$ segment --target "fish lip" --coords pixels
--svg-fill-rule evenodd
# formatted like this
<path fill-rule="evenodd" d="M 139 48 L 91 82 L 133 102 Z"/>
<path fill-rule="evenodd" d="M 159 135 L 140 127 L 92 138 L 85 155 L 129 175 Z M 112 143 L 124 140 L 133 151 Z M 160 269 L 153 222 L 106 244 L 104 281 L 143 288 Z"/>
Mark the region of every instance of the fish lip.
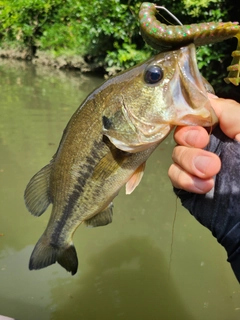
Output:
<path fill-rule="evenodd" d="M 202 81 L 202 77 L 199 70 L 197 65 L 196 54 L 196 50 L 195 45 L 191 44 L 190 46 L 184 47 L 181 48 L 181 57 L 178 62 L 178 65 L 181 71 L 181 75 L 185 78 L 186 77 L 188 81 L 190 81 L 191 85 L 198 88 L 201 91 L 205 93 L 205 88 Z M 189 75 L 191 75 L 194 77 L 190 78 L 189 79 Z"/>
<path fill-rule="evenodd" d="M 173 106 L 176 110 L 174 116 L 177 120 L 170 121 L 176 125 L 194 125 L 195 121 L 198 125 L 206 126 L 210 126 L 218 122 L 218 119 L 212 107 L 205 87 L 203 82 L 203 78 L 197 66 L 196 53 L 196 49 L 194 44 L 190 44 L 190 45 L 180 48 L 180 54 L 177 63 L 179 72 L 178 74 L 170 86 Z M 180 81 L 176 78 L 180 76 Z M 194 119 L 197 118 L 197 121 Z"/>

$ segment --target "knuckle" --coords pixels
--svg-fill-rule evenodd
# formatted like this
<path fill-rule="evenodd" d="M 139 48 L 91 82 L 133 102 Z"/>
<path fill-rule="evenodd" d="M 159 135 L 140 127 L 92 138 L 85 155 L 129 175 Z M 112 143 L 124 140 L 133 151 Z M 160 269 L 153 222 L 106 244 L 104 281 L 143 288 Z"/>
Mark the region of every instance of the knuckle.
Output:
<path fill-rule="evenodd" d="M 173 161 L 181 166 L 185 166 L 186 162 L 188 165 L 190 158 L 191 160 L 189 149 L 190 148 L 182 146 L 178 146 L 174 148 L 172 156 Z"/>

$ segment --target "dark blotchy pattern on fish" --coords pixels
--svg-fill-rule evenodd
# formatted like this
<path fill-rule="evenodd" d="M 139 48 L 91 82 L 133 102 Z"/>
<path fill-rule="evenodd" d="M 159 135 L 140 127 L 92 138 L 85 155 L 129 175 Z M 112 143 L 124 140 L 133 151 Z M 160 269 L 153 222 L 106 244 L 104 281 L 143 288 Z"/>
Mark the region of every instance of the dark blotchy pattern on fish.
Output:
<path fill-rule="evenodd" d="M 112 124 L 110 120 L 111 119 L 109 119 L 105 116 L 103 116 L 102 119 L 104 128 L 108 130 L 109 128 L 110 130 Z"/>
<path fill-rule="evenodd" d="M 60 235 L 65 225 L 67 220 L 71 217 L 74 212 L 74 208 L 80 196 L 83 191 L 86 184 L 88 180 L 92 175 L 94 171 L 95 167 L 97 163 L 100 159 L 97 150 L 99 150 L 101 145 L 103 142 L 94 141 L 93 146 L 91 150 L 90 154 L 91 155 L 86 157 L 86 163 L 79 167 L 79 171 L 80 175 L 77 180 L 77 182 L 74 187 L 74 191 L 70 194 L 69 199 L 69 200 L 66 206 L 64 207 L 63 212 L 61 219 L 56 224 L 56 228 L 53 233 L 51 239 L 52 239 L 51 244 L 56 242 L 57 238 L 58 240 Z"/>

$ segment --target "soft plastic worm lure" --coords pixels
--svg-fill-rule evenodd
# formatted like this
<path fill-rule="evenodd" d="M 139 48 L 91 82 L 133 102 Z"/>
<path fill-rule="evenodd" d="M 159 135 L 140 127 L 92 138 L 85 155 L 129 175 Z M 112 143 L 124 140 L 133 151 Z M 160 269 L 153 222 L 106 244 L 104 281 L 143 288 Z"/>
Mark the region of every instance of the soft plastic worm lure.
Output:
<path fill-rule="evenodd" d="M 176 18 L 163 7 L 159 7 L 152 3 L 145 2 L 141 5 L 139 13 L 140 28 L 143 39 L 153 48 L 161 51 L 174 49 L 193 43 L 198 46 L 219 42 L 236 36 L 238 40 L 237 50 L 232 52 L 233 59 L 231 64 L 228 68 L 229 73 L 227 78 L 223 79 L 228 83 L 230 82 L 237 86 L 240 82 L 240 27 L 237 22 L 211 22 L 187 25 L 167 25 L 162 23 L 156 19 L 157 9 L 164 9 L 179 23 L 180 23 Z"/>

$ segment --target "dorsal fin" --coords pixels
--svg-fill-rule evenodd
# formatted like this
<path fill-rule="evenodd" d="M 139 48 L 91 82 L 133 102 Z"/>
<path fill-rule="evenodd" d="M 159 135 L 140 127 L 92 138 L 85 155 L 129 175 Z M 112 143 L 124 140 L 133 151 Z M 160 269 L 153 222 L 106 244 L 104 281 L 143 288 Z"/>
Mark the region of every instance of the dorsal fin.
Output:
<path fill-rule="evenodd" d="M 134 190 L 139 184 L 143 176 L 146 163 L 147 162 L 144 162 L 138 167 L 130 178 L 128 182 L 126 184 L 126 194 L 131 194 Z"/>
<path fill-rule="evenodd" d="M 48 206 L 51 202 L 49 186 L 50 175 L 51 169 L 51 163 L 44 167 L 36 174 L 32 177 L 27 186 L 24 195 L 25 202 L 26 206 L 32 215 L 39 216 L 47 209 Z"/>
<path fill-rule="evenodd" d="M 89 227 L 93 227 L 104 226 L 112 222 L 113 210 L 112 212 L 113 205 L 111 202 L 108 207 L 103 211 L 101 212 L 89 219 L 84 221 L 87 226 Z"/>

